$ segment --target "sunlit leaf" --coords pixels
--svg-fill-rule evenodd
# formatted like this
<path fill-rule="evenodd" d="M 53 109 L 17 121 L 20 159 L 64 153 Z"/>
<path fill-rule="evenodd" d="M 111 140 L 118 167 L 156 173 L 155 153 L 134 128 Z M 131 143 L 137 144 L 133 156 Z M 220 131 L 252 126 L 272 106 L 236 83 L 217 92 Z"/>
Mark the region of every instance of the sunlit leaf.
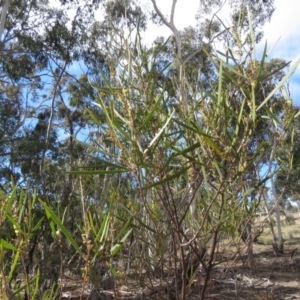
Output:
<path fill-rule="evenodd" d="M 77 252 L 81 255 L 83 255 L 83 254 L 78 245 L 72 236 L 72 235 L 66 228 L 62 223 L 61 221 L 56 215 L 48 206 L 46 203 L 40 200 L 38 201 L 41 203 L 48 214 L 48 215 L 55 223 L 68 240 L 72 245 Z"/>

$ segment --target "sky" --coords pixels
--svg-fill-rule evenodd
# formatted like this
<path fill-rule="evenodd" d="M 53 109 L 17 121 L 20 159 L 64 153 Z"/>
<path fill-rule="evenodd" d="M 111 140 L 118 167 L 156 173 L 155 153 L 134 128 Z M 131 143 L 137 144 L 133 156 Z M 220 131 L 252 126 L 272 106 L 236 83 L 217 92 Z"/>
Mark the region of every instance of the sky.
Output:
<path fill-rule="evenodd" d="M 300 0 L 274 0 L 276 8 L 270 23 L 265 24 L 264 29 L 264 37 L 257 47 L 258 59 L 263 50 L 266 40 L 268 45 L 268 59 L 275 58 L 280 58 L 291 62 L 291 66 L 300 56 L 300 17 L 299 19 L 300 4 Z M 195 15 L 197 14 L 201 0 L 177 0 L 175 15 L 175 22 L 176 26 L 179 30 L 189 26 L 193 26 L 196 24 Z M 300 107 L 300 68 L 299 66 L 289 80 L 289 89 L 294 105 Z M 158 36 L 170 36 L 172 33 L 168 27 L 164 26 L 161 27 L 149 26 L 147 32 L 143 34 L 144 39 L 147 43 L 151 43 Z M 156 0 L 158 6 L 163 14 L 169 16 L 171 11 L 171 7 L 173 0 Z M 226 5 L 218 15 L 227 24 L 229 23 L 228 12 Z M 150 10 L 153 6 L 151 0 L 138 0 L 140 4 Z M 98 19 L 103 19 L 102 11 L 99 11 Z M 50 0 L 53 5 L 58 0 Z M 228 2 L 230 0 L 223 0 Z"/>
<path fill-rule="evenodd" d="M 300 17 L 299 19 L 300 4 L 300 0 L 274 0 L 276 8 L 271 21 L 264 26 L 265 35 L 261 46 L 262 48 L 266 39 L 269 45 L 274 45 L 278 41 L 273 53 L 275 55 L 283 56 L 287 55 L 291 59 L 295 59 L 300 51 Z M 188 26 L 192 26 L 196 24 L 195 16 L 198 10 L 200 0 L 177 0 L 175 15 L 175 24 L 180 30 Z M 173 0 L 156 0 L 158 6 L 165 15 L 170 15 L 171 7 Z M 166 27 L 160 27 L 159 31 L 150 29 L 145 35 L 149 39 L 153 38 L 159 34 L 164 35 L 170 35 L 171 33 L 170 29 Z M 228 19 L 228 11 L 226 7 L 217 15 L 227 23 Z M 151 0 L 138 0 L 144 5 L 152 8 Z"/>
<path fill-rule="evenodd" d="M 270 49 L 275 46 L 270 54 L 270 57 L 283 59 L 294 62 L 300 58 L 300 20 L 299 16 L 300 6 L 300 1 L 296 0 L 275 0 L 276 9 L 272 18 L 271 23 L 265 25 L 265 33 L 264 40 L 267 40 Z M 300 65 L 289 80 L 289 87 L 292 99 L 294 100 L 294 105 L 300 107 Z M 259 47 L 263 47 L 262 43 L 260 43 Z"/>
<path fill-rule="evenodd" d="M 300 57 L 300 17 L 299 19 L 300 4 L 300 0 L 274 0 L 276 8 L 270 23 L 265 24 L 264 29 L 264 37 L 257 47 L 257 54 L 262 53 L 266 40 L 268 45 L 268 58 L 280 58 L 293 63 Z M 182 29 L 188 26 L 192 26 L 196 24 L 195 16 L 199 8 L 199 4 L 200 0 L 177 0 L 175 15 L 175 23 L 178 29 Z M 300 68 L 299 66 L 289 80 L 289 89 L 295 106 L 300 107 Z M 162 35 L 169 36 L 171 33 L 170 29 L 164 26 L 158 29 L 154 27 L 150 27 L 148 31 L 144 36 L 146 40 L 154 40 L 157 35 Z M 157 0 L 157 5 L 165 15 L 170 15 L 171 7 L 173 0 Z M 226 8 L 217 15 L 227 23 L 229 19 L 228 16 L 228 11 Z M 152 6 L 151 0 L 140 0 L 141 3 L 151 8 Z"/>

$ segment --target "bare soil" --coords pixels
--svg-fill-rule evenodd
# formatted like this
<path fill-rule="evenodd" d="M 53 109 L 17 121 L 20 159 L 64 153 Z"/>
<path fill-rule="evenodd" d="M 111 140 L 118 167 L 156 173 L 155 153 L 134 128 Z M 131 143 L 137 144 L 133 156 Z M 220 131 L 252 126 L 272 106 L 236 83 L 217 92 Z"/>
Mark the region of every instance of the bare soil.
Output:
<path fill-rule="evenodd" d="M 288 218 L 290 222 L 286 222 L 286 217 L 283 217 L 283 234 L 285 241 L 284 255 L 277 257 L 273 254 L 271 243 L 271 238 L 269 229 L 266 226 L 262 235 L 258 238 L 258 242 L 254 246 L 254 254 L 255 262 L 252 268 L 247 267 L 247 262 L 246 247 L 235 260 L 227 263 L 223 263 L 215 267 L 212 272 L 205 299 L 215 299 L 230 300 L 234 299 L 253 300 L 263 300 L 267 299 L 282 300 L 300 300 L 300 214 L 297 213 Z M 62 286 L 62 299 L 80 299 L 83 290 L 84 299 L 96 300 L 107 299 L 174 299 L 166 292 L 168 283 L 159 278 L 150 279 L 144 277 L 144 288 L 134 286 L 134 280 L 128 280 L 125 285 L 118 284 L 114 290 L 106 291 L 92 291 L 94 287 L 86 285 L 82 290 L 82 278 L 69 275 L 64 278 L 61 282 Z M 190 288 L 187 299 L 198 299 L 201 291 L 203 279 L 203 275 L 200 268 L 197 272 L 197 276 Z M 226 252 L 230 253 L 230 245 L 229 249 L 217 254 L 226 259 Z"/>

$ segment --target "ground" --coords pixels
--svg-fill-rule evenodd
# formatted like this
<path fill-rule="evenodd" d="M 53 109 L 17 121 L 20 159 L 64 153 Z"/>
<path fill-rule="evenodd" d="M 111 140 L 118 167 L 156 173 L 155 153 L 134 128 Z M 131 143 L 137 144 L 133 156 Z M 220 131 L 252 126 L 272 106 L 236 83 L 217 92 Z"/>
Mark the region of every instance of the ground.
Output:
<path fill-rule="evenodd" d="M 288 218 L 289 223 L 284 216 L 283 229 L 283 234 L 285 241 L 284 255 L 277 257 L 273 254 L 271 243 L 270 230 L 266 227 L 254 247 L 254 252 L 255 262 L 252 268 L 247 267 L 247 257 L 245 251 L 238 255 L 235 260 L 220 264 L 214 268 L 210 280 L 205 299 L 216 299 L 229 300 L 233 299 L 254 300 L 272 300 L 300 300 L 300 214 L 294 214 Z M 149 289 L 150 284 L 146 284 L 144 289 L 137 288 L 128 280 L 127 285 L 117 286 L 116 291 L 109 291 L 101 292 L 95 291 L 91 295 L 91 287 L 87 286 L 84 293 L 86 300 L 90 294 L 90 300 L 113 299 L 172 299 L 165 294 L 166 289 L 162 288 L 163 282 L 159 279 L 155 279 L 151 281 L 151 288 Z M 81 292 L 82 278 L 71 276 L 66 276 L 62 282 L 64 286 L 62 295 L 64 299 L 78 299 Z M 194 285 L 192 285 L 187 299 L 199 299 L 201 287 L 201 281 L 197 280 Z M 224 252 L 219 252 L 218 255 L 222 255 L 226 258 L 226 251 Z M 201 269 L 198 276 L 201 276 Z"/>
<path fill-rule="evenodd" d="M 215 269 L 212 275 L 212 282 L 207 294 L 207 299 L 260 299 L 293 300 L 300 299 L 300 213 L 288 215 L 288 218 L 283 217 L 283 226 L 282 230 L 285 241 L 284 255 L 277 257 L 273 254 L 271 242 L 270 230 L 265 226 L 263 234 L 259 237 L 258 241 L 254 246 L 254 253 L 255 261 L 254 265 L 251 269 L 247 267 L 246 255 L 241 255 L 236 261 L 221 265 L 221 267 Z"/>

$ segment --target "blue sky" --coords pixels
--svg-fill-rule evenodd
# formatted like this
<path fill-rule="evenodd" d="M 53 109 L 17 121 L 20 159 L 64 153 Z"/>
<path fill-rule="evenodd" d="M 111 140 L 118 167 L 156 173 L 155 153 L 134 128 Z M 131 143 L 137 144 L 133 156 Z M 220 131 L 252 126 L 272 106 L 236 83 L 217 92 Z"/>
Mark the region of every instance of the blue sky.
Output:
<path fill-rule="evenodd" d="M 264 29 L 264 38 L 258 46 L 257 53 L 262 53 L 266 40 L 268 44 L 268 58 L 279 58 L 294 62 L 300 57 L 300 17 L 299 19 L 300 4 L 300 0 L 274 0 L 276 9 L 270 23 L 265 24 Z M 179 30 L 185 27 L 196 25 L 195 16 L 198 10 L 200 0 L 177 0 L 175 15 L 175 23 Z M 298 67 L 292 76 L 289 81 L 289 89 L 295 106 L 300 107 L 300 67 Z M 166 27 L 154 28 L 156 27 L 150 27 L 147 33 L 145 33 L 145 38 L 148 40 L 153 40 L 158 34 L 161 35 L 169 36 L 171 33 L 170 29 Z M 170 15 L 171 7 L 173 0 L 157 0 L 157 5 L 165 15 Z M 225 5 L 223 10 L 217 15 L 228 24 L 228 10 Z M 151 0 L 139 0 L 142 4 L 151 8 L 152 8 Z"/>
<path fill-rule="evenodd" d="M 276 9 L 270 24 L 265 24 L 265 38 L 270 46 L 275 45 L 274 50 L 270 53 L 270 57 L 279 58 L 294 62 L 300 57 L 300 20 L 299 16 L 300 6 L 300 1 L 296 0 L 275 0 Z M 300 107 L 300 67 L 298 67 L 292 76 L 289 81 L 291 96 L 294 101 L 294 105 Z"/>
<path fill-rule="evenodd" d="M 269 52 L 272 48 L 272 52 L 268 54 L 268 58 L 279 58 L 294 62 L 300 57 L 300 17 L 299 19 L 300 4 L 300 0 L 274 0 L 276 9 L 272 18 L 271 23 L 267 23 L 264 27 L 264 38 L 258 46 L 257 53 L 261 53 L 267 40 Z M 193 26 L 196 24 L 195 16 L 199 9 L 200 0 L 177 0 L 175 15 L 175 23 L 178 29 L 183 29 L 184 27 Z M 298 67 L 292 76 L 289 81 L 289 88 L 291 97 L 294 101 L 294 105 L 300 107 L 300 67 Z M 144 39 L 150 43 L 159 35 L 168 36 L 172 34 L 169 28 L 165 26 L 160 27 L 150 26 L 148 30 L 144 35 Z M 158 6 L 165 15 L 169 16 L 171 11 L 171 7 L 173 0 L 156 0 Z M 217 15 L 228 24 L 229 23 L 228 12 L 228 8 L 226 8 L 226 4 L 230 2 L 229 0 L 223 0 L 226 2 L 225 6 Z M 138 0 L 142 6 L 151 10 L 153 6 L 151 0 Z M 98 18 L 100 21 L 103 17 L 102 11 L 98 11 Z M 51 4 L 58 3 L 58 0 L 50 0 Z M 79 66 L 73 66 L 76 70 Z"/>

